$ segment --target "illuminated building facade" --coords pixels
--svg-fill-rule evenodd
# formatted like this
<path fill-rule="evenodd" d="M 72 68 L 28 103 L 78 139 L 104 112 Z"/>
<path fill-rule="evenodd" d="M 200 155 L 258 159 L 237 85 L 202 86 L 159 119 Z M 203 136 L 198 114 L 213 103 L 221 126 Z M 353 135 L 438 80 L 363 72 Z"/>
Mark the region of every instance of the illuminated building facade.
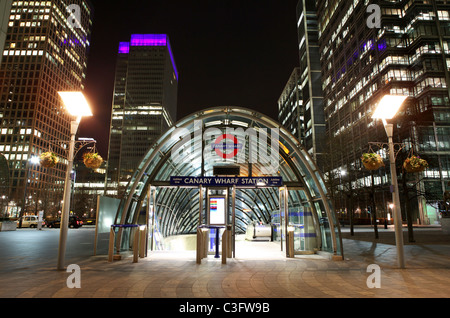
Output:
<path fill-rule="evenodd" d="M 9 20 L 9 15 L 11 7 L 12 1 L 13 0 L 0 0 L 0 52 L 3 52 L 6 39 L 7 32 Z M 2 59 L 2 54 L 0 54 L 0 63 Z"/>
<path fill-rule="evenodd" d="M 17 207 L 16 212 L 35 213 L 42 210 L 46 213 L 58 208 L 58 204 L 62 198 L 65 173 L 67 160 L 66 145 L 70 139 L 70 124 L 71 118 L 65 110 L 57 92 L 68 90 L 83 90 L 87 64 L 87 58 L 90 45 L 89 41 L 92 25 L 92 5 L 86 0 L 73 0 L 69 11 L 65 1 L 52 0 L 50 1 L 13 1 L 9 10 L 6 36 L 0 68 L 0 153 L 3 153 L 8 161 L 10 173 L 11 195 L 10 199 Z M 55 152 L 60 160 L 54 168 L 46 168 L 39 165 L 38 161 L 32 159 L 47 151 Z"/>
<path fill-rule="evenodd" d="M 367 199 L 372 183 L 370 172 L 363 168 L 360 159 L 362 153 L 372 150 L 379 153 L 387 161 L 386 147 L 369 146 L 369 142 L 386 142 L 387 138 L 382 123 L 371 118 L 372 113 L 381 97 L 386 94 L 403 94 L 409 96 L 402 110 L 395 118 L 394 141 L 402 148 L 397 155 L 398 167 L 408 155 L 415 154 L 427 160 L 430 167 L 421 173 L 407 174 L 399 168 L 403 216 L 405 221 L 405 211 L 411 208 L 414 212 L 409 218 L 423 224 L 438 222 L 438 204 L 446 187 L 450 171 L 450 2 L 441 0 L 419 1 L 355 1 L 319 0 L 317 4 L 319 38 L 326 130 L 329 141 L 329 177 L 338 179 L 340 192 L 346 192 L 341 203 L 337 200 L 337 211 L 345 205 L 343 201 L 351 199 L 355 210 L 363 216 L 369 217 L 367 207 L 373 204 Z M 376 204 L 379 216 L 386 212 L 391 199 L 389 173 L 389 167 L 374 172 L 374 182 L 376 189 Z M 376 18 L 367 8 L 369 4 L 376 4 L 380 10 L 380 25 L 374 25 Z"/>
<path fill-rule="evenodd" d="M 114 196 L 120 195 L 148 149 L 161 134 L 170 127 L 176 119 L 177 109 L 178 73 L 168 36 L 164 34 L 132 34 L 130 42 L 120 42 L 116 67 L 110 134 L 106 187 L 118 189 L 114 191 L 107 190 L 106 194 Z"/>
<path fill-rule="evenodd" d="M 300 79 L 300 68 L 296 67 L 293 71 L 278 101 L 278 116 L 279 122 L 299 140 L 304 146 L 304 112 Z"/>
<path fill-rule="evenodd" d="M 304 118 L 304 145 L 306 149 L 317 163 L 322 170 L 323 164 L 322 159 L 325 146 L 325 123 L 323 107 L 323 101 L 321 71 L 318 37 L 318 29 L 317 14 L 315 10 L 315 0 L 300 0 L 297 6 L 297 29 L 299 49 L 300 85 L 302 94 L 302 98 Z"/>
<path fill-rule="evenodd" d="M 278 107 L 279 113 L 278 118 L 280 123 L 302 142 L 302 144 L 320 168 L 323 170 L 323 158 L 326 140 L 323 101 L 321 71 L 318 38 L 317 16 L 314 0 L 300 0 L 296 8 L 297 28 L 299 55 L 299 67 L 295 68 L 288 81 L 278 101 Z"/>

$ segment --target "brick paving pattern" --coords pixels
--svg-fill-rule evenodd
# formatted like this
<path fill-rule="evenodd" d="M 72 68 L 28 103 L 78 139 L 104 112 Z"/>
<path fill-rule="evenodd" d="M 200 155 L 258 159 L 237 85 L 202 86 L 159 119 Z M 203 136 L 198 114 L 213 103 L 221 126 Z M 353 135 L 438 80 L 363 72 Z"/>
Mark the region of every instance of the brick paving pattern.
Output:
<path fill-rule="evenodd" d="M 211 255 L 200 264 L 196 264 L 194 252 L 151 252 L 147 258 L 139 259 L 138 263 L 133 263 L 131 257 L 125 257 L 121 260 L 108 263 L 105 254 L 82 259 L 78 264 L 81 269 L 81 288 L 68 288 L 66 282 L 69 273 L 51 267 L 35 268 L 21 268 L 4 272 L 0 270 L 0 298 L 7 298 L 213 298 L 394 298 L 450 298 L 450 236 L 442 233 L 440 228 L 423 228 L 415 230 L 415 243 L 409 243 L 405 232 L 405 251 L 406 269 L 397 269 L 396 258 L 396 250 L 393 231 L 379 231 L 380 239 L 375 239 L 370 229 L 358 229 L 352 237 L 347 228 L 343 228 L 344 261 L 334 261 L 317 255 L 307 256 L 297 256 L 293 259 L 284 258 L 282 251 L 253 258 L 239 255 L 239 248 L 235 259 L 228 259 L 227 264 L 222 264 L 220 259 L 216 259 Z M 381 269 L 381 288 L 369 288 L 366 281 L 371 273 L 366 268 L 371 264 L 377 264 Z"/>

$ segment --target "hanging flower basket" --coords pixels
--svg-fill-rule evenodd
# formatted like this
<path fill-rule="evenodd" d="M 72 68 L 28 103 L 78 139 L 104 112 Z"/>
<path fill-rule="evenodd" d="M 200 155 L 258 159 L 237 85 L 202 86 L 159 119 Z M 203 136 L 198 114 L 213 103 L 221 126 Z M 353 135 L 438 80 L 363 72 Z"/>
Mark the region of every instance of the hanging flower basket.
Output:
<path fill-rule="evenodd" d="M 426 169 L 428 165 L 427 161 L 417 156 L 411 156 L 404 161 L 403 166 L 403 167 L 408 173 L 412 173 L 421 172 Z"/>
<path fill-rule="evenodd" d="M 376 170 L 383 166 L 384 166 L 383 160 L 382 160 L 381 156 L 375 153 L 364 153 L 361 158 L 362 162 L 366 169 L 371 170 Z"/>
<path fill-rule="evenodd" d="M 40 155 L 40 165 L 44 167 L 50 168 L 56 166 L 56 165 L 59 161 L 59 160 L 56 154 L 51 152 L 45 152 Z"/>
<path fill-rule="evenodd" d="M 83 161 L 86 167 L 93 169 L 96 169 L 100 167 L 103 162 L 103 160 L 101 156 L 97 153 L 85 153 L 83 157 Z"/>

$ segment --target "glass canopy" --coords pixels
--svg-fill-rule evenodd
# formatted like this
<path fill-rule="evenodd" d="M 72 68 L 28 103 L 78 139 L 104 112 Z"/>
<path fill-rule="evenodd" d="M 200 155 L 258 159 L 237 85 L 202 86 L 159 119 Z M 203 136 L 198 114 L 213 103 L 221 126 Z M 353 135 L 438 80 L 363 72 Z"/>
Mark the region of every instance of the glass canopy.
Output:
<path fill-rule="evenodd" d="M 160 234 L 164 237 L 196 233 L 198 225 L 204 224 L 205 205 L 200 202 L 205 198 L 203 186 L 174 186 L 171 182 L 171 177 L 179 176 L 190 177 L 214 177 L 216 167 L 239 167 L 239 177 L 281 177 L 283 182 L 282 186 L 270 187 L 264 184 L 255 184 L 235 188 L 235 201 L 234 208 L 236 233 L 244 233 L 250 224 L 281 224 L 286 210 L 288 225 L 304 224 L 303 216 L 307 215 L 311 216 L 309 233 L 303 232 L 298 236 L 307 237 L 315 236 L 313 249 L 343 255 L 339 226 L 322 177 L 311 157 L 301 145 L 298 140 L 277 122 L 267 116 L 252 110 L 236 107 L 215 107 L 195 113 L 181 120 L 172 127 L 154 143 L 145 156 L 131 179 L 116 216 L 115 224 L 145 224 L 142 217 L 147 209 L 151 209 Z M 224 143 L 223 139 L 232 140 L 232 145 Z M 221 189 L 205 187 L 207 191 Z"/>

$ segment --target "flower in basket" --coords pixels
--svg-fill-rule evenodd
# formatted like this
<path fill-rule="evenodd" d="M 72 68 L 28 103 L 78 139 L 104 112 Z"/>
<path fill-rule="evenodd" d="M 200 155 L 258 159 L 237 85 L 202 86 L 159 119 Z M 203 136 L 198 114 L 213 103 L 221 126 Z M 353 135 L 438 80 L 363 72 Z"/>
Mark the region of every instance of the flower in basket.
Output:
<path fill-rule="evenodd" d="M 85 153 L 83 157 L 83 161 L 86 167 L 90 168 L 95 169 L 99 168 L 103 162 L 103 158 L 97 153 Z"/>
<path fill-rule="evenodd" d="M 403 167 L 406 171 L 411 173 L 416 172 L 420 172 L 424 170 L 428 167 L 428 162 L 425 160 L 417 156 L 411 156 L 404 161 L 403 166 Z"/>
<path fill-rule="evenodd" d="M 56 154 L 52 152 L 45 152 L 40 155 L 40 165 L 48 168 L 56 166 L 56 165 L 59 161 L 59 160 Z"/>
<path fill-rule="evenodd" d="M 383 166 L 384 166 L 383 160 L 382 159 L 380 155 L 375 153 L 364 153 L 361 158 L 362 162 L 366 169 L 371 170 L 376 170 Z"/>

